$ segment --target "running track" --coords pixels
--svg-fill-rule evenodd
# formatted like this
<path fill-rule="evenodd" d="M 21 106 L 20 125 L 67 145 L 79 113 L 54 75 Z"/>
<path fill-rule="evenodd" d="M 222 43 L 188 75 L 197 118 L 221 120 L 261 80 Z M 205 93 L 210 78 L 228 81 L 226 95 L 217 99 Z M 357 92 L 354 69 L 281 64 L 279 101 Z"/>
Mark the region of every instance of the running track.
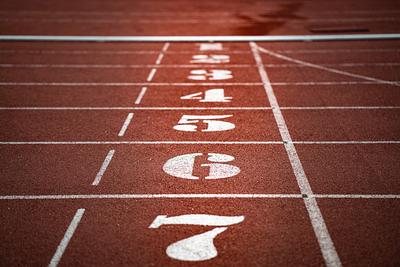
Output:
<path fill-rule="evenodd" d="M 400 171 L 400 41 L 396 40 L 300 42 L 61 42 L 0 42 L 0 266 L 326 266 L 398 266 L 400 262 L 400 184 L 398 179 Z M 66 1 L 6 1 L 0 4 L 0 35 L 83 36 L 135 36 L 256 35 L 375 34 L 400 33 L 400 5 L 395 1 L 337 1 L 333 2 L 271 1 L 232 1 L 227 5 L 212 1 L 115 1 L 70 3 Z"/>

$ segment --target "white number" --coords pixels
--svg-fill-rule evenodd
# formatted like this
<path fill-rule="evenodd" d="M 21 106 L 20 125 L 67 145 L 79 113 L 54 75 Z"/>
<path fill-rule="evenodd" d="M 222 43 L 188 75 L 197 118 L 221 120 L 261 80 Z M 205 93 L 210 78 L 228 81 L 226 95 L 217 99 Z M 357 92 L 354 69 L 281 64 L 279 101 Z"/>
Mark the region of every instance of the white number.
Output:
<path fill-rule="evenodd" d="M 226 163 L 234 160 L 235 158 L 232 156 L 224 154 L 212 153 L 208 153 L 207 156 L 208 156 L 207 160 L 212 163 L 206 163 L 199 165 L 202 167 L 209 167 L 209 174 L 204 179 L 220 179 L 232 177 L 240 173 L 240 168 Z M 199 179 L 199 177 L 193 175 L 195 161 L 196 157 L 202 156 L 202 153 L 194 153 L 188 154 L 180 155 L 170 159 L 165 163 L 163 167 L 163 171 L 170 175 L 178 178 L 187 179 L 193 179 L 191 180 Z"/>
<path fill-rule="evenodd" d="M 166 250 L 166 254 L 171 258 L 183 261 L 202 261 L 211 259 L 217 256 L 218 254 L 217 250 L 213 242 L 217 235 L 225 231 L 229 227 L 217 227 L 209 231 L 180 240 L 169 245 Z M 156 217 L 149 227 L 150 228 L 158 228 L 162 225 L 191 225 L 214 226 L 227 226 L 240 223 L 244 220 L 244 216 L 223 216 L 204 214 L 186 214 L 188 215 L 183 215 L 171 217 L 167 217 L 166 215 L 160 215 Z"/>
<path fill-rule="evenodd" d="M 203 43 L 201 44 L 200 45 L 200 51 L 219 51 L 223 50 L 223 48 L 222 43 Z"/>
<path fill-rule="evenodd" d="M 231 102 L 232 97 L 225 97 L 224 90 L 225 89 L 209 89 L 204 92 L 204 98 L 203 96 L 202 98 L 203 92 L 200 92 L 184 96 L 181 97 L 181 99 L 186 100 L 199 100 L 199 102 Z"/>
<path fill-rule="evenodd" d="M 232 72 L 228 70 L 193 70 L 190 72 L 190 76 L 189 74 L 188 79 L 195 80 L 224 80 L 233 78 Z"/>
<path fill-rule="evenodd" d="M 181 119 L 177 122 L 179 123 L 173 127 L 176 130 L 181 131 L 196 132 L 198 127 L 197 127 L 196 123 L 199 123 L 201 121 L 207 125 L 207 129 L 202 129 L 201 132 L 227 131 L 235 128 L 235 125 L 233 123 L 217 120 L 218 119 L 223 119 L 228 118 L 234 115 L 183 115 Z"/>
<path fill-rule="evenodd" d="M 216 63 L 214 64 L 221 63 L 229 63 L 230 59 L 231 58 L 227 55 L 194 55 L 191 60 L 190 63 L 200 63 L 211 64 Z"/>

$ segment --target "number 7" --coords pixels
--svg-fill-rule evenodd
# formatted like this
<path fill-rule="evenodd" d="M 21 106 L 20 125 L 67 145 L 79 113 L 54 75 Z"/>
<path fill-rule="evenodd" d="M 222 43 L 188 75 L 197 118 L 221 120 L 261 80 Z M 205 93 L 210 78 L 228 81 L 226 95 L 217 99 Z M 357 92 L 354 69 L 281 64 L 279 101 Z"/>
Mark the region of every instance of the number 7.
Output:
<path fill-rule="evenodd" d="M 214 238 L 229 228 L 227 227 L 217 227 L 209 231 L 186 238 L 173 243 L 168 246 L 166 250 L 167 255 L 172 258 L 183 261 L 202 261 L 211 259 L 219 255 L 213 242 Z M 192 225 L 215 226 L 227 226 L 240 223 L 244 220 L 244 216 L 223 216 L 203 214 L 189 214 L 177 216 L 169 217 L 165 215 L 158 215 L 150 225 L 149 228 L 158 228 L 162 225 Z"/>

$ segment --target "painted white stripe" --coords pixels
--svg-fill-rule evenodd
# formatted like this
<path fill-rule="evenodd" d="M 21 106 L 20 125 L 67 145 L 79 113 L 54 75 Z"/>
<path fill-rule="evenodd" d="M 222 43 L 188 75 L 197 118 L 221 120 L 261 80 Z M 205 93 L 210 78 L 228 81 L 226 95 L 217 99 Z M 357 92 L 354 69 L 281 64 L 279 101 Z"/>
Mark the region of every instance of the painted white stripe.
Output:
<path fill-rule="evenodd" d="M 98 69 L 96 68 L 104 69 L 108 69 L 145 68 L 207 68 L 205 67 L 212 68 L 222 67 L 229 68 L 249 68 L 256 67 L 256 65 L 250 64 L 183 64 L 168 64 L 158 65 L 146 64 L 142 65 L 106 64 L 13 64 L 7 63 L 1 64 L 0 62 L 0 68 L 59 68 L 84 69 L 89 68 Z M 400 63 L 396 62 L 379 62 L 375 63 L 350 63 L 328 64 L 318 64 L 325 67 L 380 67 L 389 66 L 391 67 L 400 66 Z M 264 66 L 268 68 L 303 68 L 308 66 L 293 64 L 265 64 Z"/>
<path fill-rule="evenodd" d="M 100 168 L 93 182 L 92 183 L 93 186 L 97 186 L 100 182 L 111 161 L 115 152 L 115 150 L 110 150 L 107 155 Z"/>
<path fill-rule="evenodd" d="M 313 192 L 309 183 L 294 145 L 293 145 L 291 137 L 273 90 L 268 76 L 263 65 L 262 59 L 257 46 L 255 43 L 251 42 L 250 44 L 253 55 L 258 66 L 259 73 L 262 81 L 263 81 L 265 90 L 269 101 L 280 133 L 287 153 L 295 176 L 299 187 L 302 194 L 309 195 L 313 195 Z M 303 200 L 307 210 L 325 262 L 328 267 L 341 266 L 341 262 L 329 233 L 323 217 L 319 208 L 317 202 L 314 198 L 308 199 L 309 198 Z"/>
<path fill-rule="evenodd" d="M 70 36 L 32 35 L 0 35 L 0 41 L 50 41 L 59 42 L 63 41 L 74 42 L 231 42 L 235 41 L 240 42 L 246 42 L 253 41 L 262 42 L 293 41 L 333 41 L 356 40 L 381 40 L 400 39 L 400 34 L 396 33 L 390 34 L 366 34 L 314 35 L 278 35 L 274 36 L 270 35 L 262 36 L 187 36 Z"/>
<path fill-rule="evenodd" d="M 136 105 L 140 104 L 147 90 L 147 87 L 142 87 L 139 93 L 139 94 L 136 99 L 135 102 Z"/>
<path fill-rule="evenodd" d="M 48 266 L 49 267 L 56 267 L 60 261 L 70 241 L 74 234 L 74 233 L 78 226 L 81 220 L 83 215 L 84 215 L 85 209 L 78 209 L 70 224 L 65 233 L 63 238 L 58 246 L 56 251 L 51 260 Z"/>
<path fill-rule="evenodd" d="M 51 111 L 64 110 L 155 110 L 159 111 L 180 110 L 271 110 L 271 107 L 0 107 L 0 110 L 47 110 Z M 400 109 L 400 106 L 316 106 L 314 107 L 280 107 L 281 110 L 377 110 L 396 109 Z M 140 100 L 139 95 L 134 104 L 139 104 Z"/>
<path fill-rule="evenodd" d="M 282 141 L 0 141 L 0 145 L 206 145 L 210 144 L 219 145 L 279 145 L 286 144 Z M 359 140 L 361 141 L 297 141 L 287 142 L 285 143 L 304 145 L 359 145 L 392 144 L 400 144 L 400 140 L 393 140 L 365 141 Z"/>
<path fill-rule="evenodd" d="M 165 53 L 166 53 L 170 45 L 170 43 L 166 42 L 163 47 L 160 54 L 159 55 L 157 59 L 155 64 L 158 65 L 160 65 Z"/>
<path fill-rule="evenodd" d="M 257 86 L 264 84 L 260 82 L 245 82 L 217 83 L 213 82 L 197 83 L 171 83 L 129 82 L 101 82 L 97 83 L 93 82 L 0 82 L 0 86 L 72 86 L 110 86 L 114 87 L 129 86 Z M 373 84 L 381 84 L 380 82 L 368 81 L 337 81 L 317 82 L 273 82 L 269 84 L 276 86 L 311 86 L 315 85 L 318 86 L 343 85 Z M 395 83 L 399 83 L 399 80 L 390 81 L 388 82 Z"/>
<path fill-rule="evenodd" d="M 126 118 L 118 134 L 119 137 L 125 136 L 124 135 L 129 125 L 130 124 L 133 117 L 133 113 L 129 113 Z"/>
<path fill-rule="evenodd" d="M 336 53 L 334 54 L 341 53 L 372 53 L 393 52 L 400 52 L 400 49 L 398 49 L 392 48 L 394 49 L 387 48 L 389 49 L 382 48 L 370 49 L 355 48 L 351 49 L 313 49 L 285 50 L 277 50 L 275 51 L 279 53 L 296 54 L 306 54 L 311 53 L 309 54 L 314 54 L 323 53 L 321 54 L 330 53 Z"/>
<path fill-rule="evenodd" d="M 360 79 L 374 82 L 379 83 L 400 86 L 400 83 L 392 82 L 393 81 L 384 80 L 368 76 L 357 74 L 352 73 L 345 71 L 335 69 L 326 67 L 321 65 L 315 64 L 301 60 L 296 59 L 279 54 L 262 47 L 258 46 L 257 46 L 259 51 L 260 51 L 273 57 L 281 59 L 287 61 L 296 63 L 300 65 L 325 71 L 341 75 Z"/>
<path fill-rule="evenodd" d="M 396 194 L 317 194 L 309 197 L 321 198 L 325 198 L 339 199 L 400 199 L 400 195 Z"/>
<path fill-rule="evenodd" d="M 146 80 L 148 81 L 146 82 L 151 82 L 157 70 L 158 69 L 155 68 L 151 69 L 151 70 Z"/>
<path fill-rule="evenodd" d="M 198 198 L 215 198 L 262 199 L 275 199 L 286 198 L 291 199 L 310 198 L 333 199 L 400 199 L 400 195 L 392 194 L 318 194 L 306 196 L 299 194 L 97 194 L 81 195 L 76 195 L 0 195 L 0 200 L 56 200 L 65 199 L 63 200 L 72 199 L 144 199 L 175 199 Z"/>
<path fill-rule="evenodd" d="M 12 49 L 3 50 L 2 51 L 0 47 L 0 54 L 4 53 L 13 54 L 73 54 L 71 55 L 78 54 L 78 55 L 85 54 L 89 54 L 114 55 L 137 54 L 159 54 L 159 51 L 151 50 L 71 50 L 44 50 L 46 49 L 40 50 L 28 50 L 24 49 L 18 50 L 10 50 Z M 231 54 L 250 54 L 250 52 L 245 50 L 224 50 L 224 53 Z M 182 50 L 178 51 L 166 51 L 165 54 L 193 54 L 195 51 L 189 51 Z"/>
<path fill-rule="evenodd" d="M 281 145 L 284 143 L 281 141 L 0 141 L 0 145 L 160 145 L 164 144 L 169 145 L 205 145 L 212 144 L 219 145 L 217 144 L 226 145 L 244 145 L 248 144 L 265 145 L 273 145 L 277 144 Z"/>

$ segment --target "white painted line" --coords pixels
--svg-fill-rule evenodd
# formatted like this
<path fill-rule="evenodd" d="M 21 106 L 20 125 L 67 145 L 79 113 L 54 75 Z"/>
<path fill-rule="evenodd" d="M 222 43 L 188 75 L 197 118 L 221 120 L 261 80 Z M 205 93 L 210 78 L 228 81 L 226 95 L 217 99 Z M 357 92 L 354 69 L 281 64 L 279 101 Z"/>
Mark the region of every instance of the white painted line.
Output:
<path fill-rule="evenodd" d="M 210 144 L 219 145 L 245 145 L 249 144 L 262 145 L 274 145 L 278 144 L 281 145 L 284 143 L 281 141 L 0 141 L 0 145 L 160 145 L 164 144 L 167 145 L 206 145 Z"/>
<path fill-rule="evenodd" d="M 0 68 L 60 68 L 83 69 L 91 68 L 96 69 L 108 69 L 145 68 L 195 68 L 223 68 L 221 67 L 230 68 L 249 68 L 256 67 L 256 65 L 250 64 L 218 64 L 220 65 L 212 64 L 162 64 L 164 65 L 146 64 L 127 65 L 121 64 L 22 64 L 4 63 L 0 63 Z M 325 67 L 380 67 L 389 66 L 391 67 L 400 66 L 400 63 L 396 62 L 378 62 L 374 63 L 349 63 L 327 64 L 318 64 Z M 296 64 L 265 64 L 265 67 L 270 68 L 303 68 L 308 66 Z"/>
<path fill-rule="evenodd" d="M 225 82 L 217 83 L 213 82 L 195 83 L 186 82 L 180 83 L 171 83 L 137 82 L 101 82 L 97 83 L 93 82 L 0 82 L 0 86 L 72 86 L 110 86 L 114 87 L 133 86 L 260 86 L 264 84 L 260 82 L 239 82 L 223 83 Z M 368 81 L 337 81 L 317 82 L 272 82 L 271 85 L 276 86 L 319 86 L 326 85 L 324 86 L 337 85 L 347 85 L 370 84 L 381 84 L 380 82 Z M 397 80 L 393 81 L 388 82 L 395 83 L 399 83 L 400 81 Z"/>
<path fill-rule="evenodd" d="M 271 107 L 0 107 L 0 110 L 47 110 L 51 111 L 64 110 L 151 110 L 162 111 L 185 110 L 271 110 Z M 310 107 L 280 107 L 281 110 L 375 110 L 400 109 L 400 106 L 320 106 Z M 134 104 L 139 104 L 140 100 L 139 95 Z"/>
<path fill-rule="evenodd" d="M 146 87 L 142 87 L 140 92 L 139 93 L 139 94 L 136 99 L 135 102 L 136 105 L 140 104 L 148 88 Z"/>
<path fill-rule="evenodd" d="M 277 50 L 276 52 L 280 53 L 289 54 L 306 54 L 311 53 L 309 54 L 314 54 L 323 53 L 321 54 L 330 53 L 336 53 L 334 54 L 341 53 L 371 53 L 392 52 L 400 52 L 400 49 L 386 49 L 382 48 L 370 49 L 355 48 L 353 49 L 313 49 L 285 50 Z"/>
<path fill-rule="evenodd" d="M 368 145 L 381 144 L 400 144 L 400 141 L 396 140 L 378 140 L 364 141 L 361 140 L 357 141 L 295 141 L 291 142 L 294 144 L 311 145 L 360 145 L 364 144 Z"/>
<path fill-rule="evenodd" d="M 0 145 L 207 145 L 211 144 L 214 145 L 282 145 L 286 142 L 281 141 L 0 141 Z M 395 140 L 365 141 L 359 140 L 361 141 L 297 141 L 287 142 L 286 143 L 304 145 L 369 145 L 392 144 L 400 144 L 400 140 Z"/>
<path fill-rule="evenodd" d="M 92 183 L 93 186 L 97 186 L 100 182 L 111 161 L 115 152 L 115 150 L 110 150 L 107 155 L 98 172 L 93 182 Z"/>
<path fill-rule="evenodd" d="M 302 194 L 309 195 L 313 195 L 313 192 L 303 168 L 295 147 L 292 141 L 290 134 L 276 98 L 268 76 L 263 65 L 262 59 L 257 46 L 255 43 L 251 42 L 250 44 L 253 55 L 258 66 L 259 73 L 262 81 L 263 81 L 265 90 L 269 101 L 280 133 L 283 141 L 285 142 L 285 148 L 300 190 Z M 341 262 L 329 233 L 323 217 L 319 208 L 317 202 L 314 198 L 309 199 L 303 199 L 309 216 L 323 256 L 326 264 L 329 267 L 336 267 L 341 266 Z"/>
<path fill-rule="evenodd" d="M 318 194 L 314 195 L 309 197 L 311 197 L 329 199 L 377 199 L 400 199 L 400 195 L 396 194 Z"/>
<path fill-rule="evenodd" d="M 160 199 L 167 198 L 165 199 L 186 198 L 302 198 L 302 194 L 95 194 L 91 195 L 12 195 L 0 196 L 0 200 L 46 200 L 69 199 Z"/>
<path fill-rule="evenodd" d="M 133 113 L 129 113 L 126 118 L 118 134 L 119 138 L 120 137 L 124 136 L 125 133 L 130 124 L 133 117 Z"/>
<path fill-rule="evenodd" d="M 165 53 L 166 53 L 170 45 L 170 43 L 166 42 L 163 47 L 160 54 L 159 55 L 157 59 L 155 64 L 158 65 L 160 65 Z"/>
<path fill-rule="evenodd" d="M 356 40 L 381 40 L 400 39 L 400 34 L 396 33 L 390 34 L 363 34 L 315 35 L 287 35 L 243 36 L 69 36 L 33 35 L 0 35 L 0 41 L 49 41 L 60 42 L 64 41 L 69 42 L 235 42 L 247 42 L 251 41 L 258 42 L 276 42 L 280 41 L 284 42 L 291 41 L 333 41 Z"/>
<path fill-rule="evenodd" d="M 158 69 L 155 68 L 151 69 L 151 70 L 147 78 L 147 82 L 151 82 L 157 70 Z"/>
<path fill-rule="evenodd" d="M 340 70 L 327 67 L 321 65 L 315 64 L 301 60 L 296 59 L 279 54 L 265 48 L 258 46 L 257 45 L 258 51 L 259 51 L 269 55 L 276 58 L 295 63 L 308 67 L 317 69 L 333 73 L 350 77 L 383 84 L 387 84 L 396 86 L 400 86 L 400 83 L 376 78 L 368 76 L 357 74 L 352 73 L 345 71 Z"/>
<path fill-rule="evenodd" d="M 83 215 L 84 215 L 85 209 L 78 209 L 70 224 L 65 233 L 63 238 L 58 246 L 56 251 L 51 260 L 48 266 L 49 267 L 56 267 L 59 263 L 70 241 L 74 234 L 74 233 L 78 226 L 81 220 Z"/>
<path fill-rule="evenodd" d="M 293 199 L 310 198 L 333 199 L 400 199 L 400 195 L 392 194 L 317 194 L 306 196 L 299 194 L 91 194 L 87 195 L 0 195 L 0 200 L 52 200 L 85 199 L 162 199 L 178 199 L 195 198 L 205 199 L 210 198 L 255 199 Z"/>
<path fill-rule="evenodd" d="M 159 51 L 151 50 L 61 50 L 63 49 L 57 50 L 28 50 L 24 49 L 18 50 L 9 50 L 11 49 L 3 50 L 2 51 L 0 47 L 0 54 L 4 53 L 19 54 L 70 54 L 75 55 L 88 54 L 115 55 L 138 54 L 159 54 Z M 230 51 L 225 50 L 224 53 L 231 54 L 250 54 L 250 51 L 240 50 L 228 50 Z M 178 51 L 167 51 L 166 54 L 193 54 L 195 51 L 189 51 L 182 50 Z"/>
<path fill-rule="evenodd" d="M 165 43 L 157 59 L 155 64 L 159 66 L 164 56 L 164 54 L 167 50 L 169 46 L 169 42 Z M 156 75 L 157 69 L 157 68 L 152 68 L 147 78 L 147 82 L 151 82 L 153 80 L 155 73 Z"/>

